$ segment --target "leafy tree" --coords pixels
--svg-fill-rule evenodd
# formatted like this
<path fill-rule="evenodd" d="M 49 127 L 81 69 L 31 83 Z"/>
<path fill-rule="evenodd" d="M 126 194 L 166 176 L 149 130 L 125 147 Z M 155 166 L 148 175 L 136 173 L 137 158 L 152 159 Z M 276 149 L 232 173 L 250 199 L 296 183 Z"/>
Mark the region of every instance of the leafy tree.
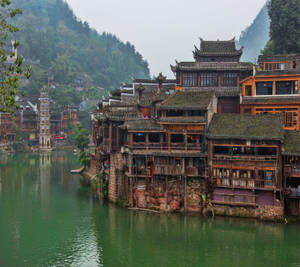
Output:
<path fill-rule="evenodd" d="M 82 165 L 86 167 L 90 165 L 90 159 L 88 153 L 84 151 L 81 151 L 79 156 L 79 160 Z"/>
<path fill-rule="evenodd" d="M 0 77 L 1 75 L 0 84 L 0 112 L 9 112 L 12 114 L 18 106 L 15 102 L 15 97 L 18 91 L 21 76 L 30 77 L 30 66 L 25 71 L 22 66 L 23 62 L 23 57 L 16 54 L 16 50 L 19 45 L 19 41 L 13 41 L 11 52 L 7 47 L 9 43 L 9 38 L 10 34 L 18 31 L 18 28 L 7 21 L 22 13 L 21 9 L 15 8 L 10 8 L 11 0 L 0 0 Z"/>
<path fill-rule="evenodd" d="M 273 55 L 274 53 L 274 42 L 270 40 L 269 40 L 266 45 L 265 47 L 261 52 L 261 54 L 266 55 Z"/>
<path fill-rule="evenodd" d="M 53 73 L 55 81 L 59 83 L 65 84 L 71 81 L 71 75 L 72 77 L 70 66 L 70 62 L 69 58 L 65 55 L 63 56 L 58 56 L 55 60 L 51 65 L 51 72 Z"/>
<path fill-rule="evenodd" d="M 84 128 L 80 125 L 79 125 L 76 130 L 75 137 L 74 136 L 75 143 L 77 147 L 80 151 L 79 158 L 80 163 L 84 166 L 89 166 L 90 162 L 90 159 L 88 153 L 84 150 L 88 147 L 89 141 L 89 132 Z"/>
<path fill-rule="evenodd" d="M 269 15 L 271 20 L 270 31 L 270 38 L 273 44 L 274 49 L 274 53 L 286 54 L 287 53 L 300 53 L 300 0 L 271 0 L 269 4 Z"/>
<path fill-rule="evenodd" d="M 75 143 L 78 148 L 81 152 L 85 152 L 83 151 L 88 147 L 89 141 L 89 132 L 84 128 L 80 125 L 77 128 L 76 134 L 75 137 Z"/>
<path fill-rule="evenodd" d="M 14 0 L 14 5 L 24 9 L 24 15 L 15 19 L 16 25 L 26 25 L 26 28 L 20 30 L 15 36 L 21 41 L 21 45 L 19 49 L 27 60 L 37 62 L 48 72 L 53 73 L 55 82 L 69 86 L 75 80 L 79 77 L 88 75 L 91 79 L 92 83 L 87 88 L 92 86 L 110 89 L 118 87 L 123 83 L 130 82 L 132 77 L 141 78 L 150 78 L 148 64 L 130 43 L 123 43 L 114 35 L 107 33 L 100 34 L 90 28 L 88 24 L 79 20 L 74 14 L 65 1 L 59 0 L 43 0 L 41 5 L 41 0 Z"/>

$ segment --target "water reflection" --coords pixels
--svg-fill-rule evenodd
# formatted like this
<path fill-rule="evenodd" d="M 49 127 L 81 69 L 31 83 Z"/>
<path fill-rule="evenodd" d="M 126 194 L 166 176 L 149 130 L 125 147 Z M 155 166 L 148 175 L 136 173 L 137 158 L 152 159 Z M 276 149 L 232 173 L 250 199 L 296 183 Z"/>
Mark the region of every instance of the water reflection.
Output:
<path fill-rule="evenodd" d="M 78 167 L 78 160 L 70 153 L 53 152 L 45 155 L 18 154 L 0 157 L 0 260 L 0 266 L 129 266 L 241 266 L 246 267 L 251 266 L 300 266 L 300 224 L 287 225 L 263 223 L 257 221 L 241 220 L 226 218 L 207 219 L 196 216 L 164 215 L 133 212 L 104 203 L 94 202 L 89 189 L 80 185 L 80 177 L 70 175 L 69 170 Z"/>
<path fill-rule="evenodd" d="M 130 212 L 111 206 L 99 205 L 94 208 L 93 215 L 98 232 L 97 234 L 98 242 L 103 250 L 103 262 L 105 266 L 291 266 L 300 263 L 299 251 L 300 247 L 300 230 L 299 225 L 286 225 L 263 223 L 257 221 L 241 220 L 226 218 L 207 219 L 203 218 L 173 215 L 161 215 Z"/>

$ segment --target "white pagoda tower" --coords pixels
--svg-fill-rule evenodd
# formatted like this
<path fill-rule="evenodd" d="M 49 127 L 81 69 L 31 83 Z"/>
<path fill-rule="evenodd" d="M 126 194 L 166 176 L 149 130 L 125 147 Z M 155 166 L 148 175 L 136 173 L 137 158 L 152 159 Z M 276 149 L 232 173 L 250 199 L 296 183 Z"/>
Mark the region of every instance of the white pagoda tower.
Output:
<path fill-rule="evenodd" d="M 51 143 L 50 122 L 50 100 L 47 88 L 45 86 L 41 91 L 39 101 L 40 99 L 40 129 L 39 142 L 40 150 L 43 151 L 51 151 Z"/>

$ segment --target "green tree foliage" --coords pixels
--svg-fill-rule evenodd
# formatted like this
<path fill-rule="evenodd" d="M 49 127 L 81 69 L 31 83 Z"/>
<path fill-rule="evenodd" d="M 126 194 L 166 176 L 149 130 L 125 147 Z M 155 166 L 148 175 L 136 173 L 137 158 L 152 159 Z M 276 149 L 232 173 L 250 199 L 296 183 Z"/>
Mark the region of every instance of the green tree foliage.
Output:
<path fill-rule="evenodd" d="M 88 154 L 85 150 L 87 147 L 88 149 L 89 139 L 89 134 L 88 130 L 87 130 L 80 125 L 79 125 L 76 130 L 74 134 L 75 135 L 71 137 L 75 142 L 75 144 L 80 151 L 79 158 L 80 163 L 85 167 L 89 166 L 90 163 L 90 159 Z"/>
<path fill-rule="evenodd" d="M 18 91 L 21 76 L 30 77 L 30 68 L 24 70 L 22 66 L 23 62 L 23 57 L 19 55 L 16 55 L 16 50 L 19 45 L 19 41 L 13 41 L 11 52 L 8 47 L 10 42 L 11 34 L 17 32 L 18 28 L 12 24 L 8 23 L 11 19 L 22 13 L 21 9 L 15 8 L 10 8 L 11 2 L 10 0 L 0 0 L 0 77 L 1 75 L 0 84 L 0 111 L 13 113 L 17 107 L 15 101 L 15 97 Z"/>
<path fill-rule="evenodd" d="M 298 53 L 300 52 L 300 0 L 271 0 L 269 4 L 269 15 L 271 20 L 270 31 L 270 38 L 272 42 L 273 48 L 273 53 L 277 54 Z"/>
<path fill-rule="evenodd" d="M 40 62 L 39 67 L 51 72 L 54 77 L 55 82 L 62 84 L 68 84 L 82 74 L 87 74 L 92 80 L 93 86 L 111 89 L 119 86 L 124 82 L 129 82 L 131 77 L 150 78 L 148 64 L 130 43 L 123 43 L 114 35 L 107 33 L 99 34 L 94 30 L 89 27 L 88 23 L 80 21 L 74 14 L 65 1 L 61 0 L 14 0 L 14 5 L 23 9 L 23 16 L 15 20 L 17 25 L 25 25 L 17 35 L 22 44 L 19 49 L 26 59 L 33 62 Z"/>
<path fill-rule="evenodd" d="M 88 153 L 84 151 L 81 151 L 79 156 L 79 160 L 82 166 L 83 165 L 85 167 L 89 167 L 90 165 L 90 159 Z"/>
<path fill-rule="evenodd" d="M 266 45 L 265 47 L 261 52 L 262 55 L 273 55 L 274 53 L 274 42 L 270 40 L 269 40 Z"/>
<path fill-rule="evenodd" d="M 82 152 L 88 147 L 89 141 L 89 132 L 84 128 L 80 125 L 79 125 L 76 130 L 75 141 L 75 143 L 78 149 Z"/>

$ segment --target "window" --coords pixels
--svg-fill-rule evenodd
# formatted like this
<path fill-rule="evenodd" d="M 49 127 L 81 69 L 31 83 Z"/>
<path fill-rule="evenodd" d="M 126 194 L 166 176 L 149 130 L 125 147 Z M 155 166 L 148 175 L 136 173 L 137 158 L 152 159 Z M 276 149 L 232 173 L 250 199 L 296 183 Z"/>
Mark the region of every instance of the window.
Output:
<path fill-rule="evenodd" d="M 214 146 L 213 149 L 213 153 L 215 154 L 219 154 L 230 155 L 231 153 L 231 148 L 227 146 Z"/>
<path fill-rule="evenodd" d="M 201 73 L 200 82 L 201 87 L 211 87 L 218 86 L 218 77 L 217 73 Z"/>
<path fill-rule="evenodd" d="M 258 147 L 257 150 L 257 154 L 260 156 L 276 156 L 277 154 L 276 148 L 274 147 Z"/>
<path fill-rule="evenodd" d="M 174 143 L 184 143 L 184 135 L 182 134 L 172 134 L 171 137 L 171 142 Z"/>
<path fill-rule="evenodd" d="M 256 95 L 273 95 L 273 82 L 257 82 L 256 85 Z"/>
<path fill-rule="evenodd" d="M 192 117 L 193 116 L 205 116 L 206 111 L 205 113 L 205 111 L 197 110 L 190 110 L 192 111 L 188 111 L 187 114 L 187 115 Z"/>
<path fill-rule="evenodd" d="M 176 75 L 176 83 L 179 84 L 180 84 L 180 77 L 181 73 L 179 72 L 177 72 Z"/>
<path fill-rule="evenodd" d="M 286 111 L 285 116 L 285 121 L 286 127 L 296 127 L 298 124 L 298 115 L 297 111 Z"/>
<path fill-rule="evenodd" d="M 160 134 L 158 133 L 152 133 L 154 134 L 149 134 L 149 142 L 152 143 L 159 143 L 160 141 Z"/>
<path fill-rule="evenodd" d="M 169 110 L 166 112 L 166 116 L 169 117 L 179 117 L 184 116 L 184 112 L 181 110 Z"/>
<path fill-rule="evenodd" d="M 197 73 L 183 73 L 183 85 L 181 86 L 186 87 L 197 87 Z"/>
<path fill-rule="evenodd" d="M 252 87 L 253 86 L 249 85 L 245 87 L 245 95 L 248 96 L 252 96 Z"/>
<path fill-rule="evenodd" d="M 286 81 L 282 82 L 276 82 L 276 95 L 280 95 L 291 94 L 293 93 L 293 82 L 291 81 Z"/>
<path fill-rule="evenodd" d="M 237 86 L 237 74 L 235 73 L 223 73 L 222 76 L 221 81 L 221 85 L 226 87 L 227 86 Z"/>
<path fill-rule="evenodd" d="M 146 142 L 146 135 L 143 133 L 134 133 L 133 137 L 133 141 L 139 143 L 139 142 L 143 143 L 141 142 Z"/>

